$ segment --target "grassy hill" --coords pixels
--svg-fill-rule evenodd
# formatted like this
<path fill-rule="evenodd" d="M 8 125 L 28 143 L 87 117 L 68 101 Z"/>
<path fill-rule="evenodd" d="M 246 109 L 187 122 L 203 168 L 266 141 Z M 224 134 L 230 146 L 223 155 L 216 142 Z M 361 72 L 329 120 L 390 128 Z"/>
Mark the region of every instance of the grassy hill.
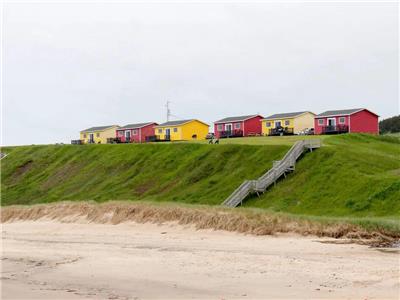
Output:
<path fill-rule="evenodd" d="M 183 143 L 174 144 L 150 144 L 86 145 L 82 146 L 70 145 L 27 146 L 2 149 L 10 155 L 2 160 L 2 205 L 27 204 L 65 200 L 139 200 L 176 201 L 188 203 L 220 204 L 245 178 L 259 176 L 272 166 L 272 161 L 281 158 L 290 147 L 286 145 L 265 147 L 246 145 L 210 145 Z"/>
<path fill-rule="evenodd" d="M 280 159 L 295 141 L 305 137 L 256 137 L 252 138 L 221 140 L 221 145 L 207 145 L 203 143 L 188 143 L 129 145 L 87 145 L 83 146 L 61 145 L 13 147 L 2 149 L 10 155 L 2 160 L 2 205 L 26 204 L 64 200 L 137 200 L 170 201 L 214 205 L 219 204 L 245 179 L 255 179 L 271 167 L 273 160 Z M 381 216 L 400 217 L 400 143 L 397 137 L 377 137 L 362 135 L 322 136 L 324 147 L 310 154 L 306 154 L 296 165 L 296 171 L 267 191 L 261 198 L 253 197 L 245 203 L 245 207 L 256 207 L 304 215 L 377 217 Z"/>

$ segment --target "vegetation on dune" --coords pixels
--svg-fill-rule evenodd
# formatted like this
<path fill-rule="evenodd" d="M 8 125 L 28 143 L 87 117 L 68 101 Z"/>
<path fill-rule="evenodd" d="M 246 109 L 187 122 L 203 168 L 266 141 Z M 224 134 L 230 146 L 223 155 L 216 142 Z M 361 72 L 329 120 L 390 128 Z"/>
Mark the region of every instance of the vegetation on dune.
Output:
<path fill-rule="evenodd" d="M 215 206 L 174 204 L 168 203 L 148 203 L 140 202 L 132 203 L 111 201 L 103 204 L 98 204 L 87 202 L 65 202 L 42 205 L 28 206 L 13 206 L 3 207 L 1 214 L 3 223 L 21 220 L 36 220 L 44 218 L 66 222 L 79 222 L 83 220 L 87 222 L 117 224 L 132 221 L 140 223 L 150 222 L 154 223 L 173 222 L 183 225 L 193 225 L 198 229 L 209 229 L 233 231 L 258 235 L 266 235 L 291 232 L 306 235 L 312 235 L 337 238 L 347 238 L 353 241 L 373 245 L 392 245 L 400 236 L 400 222 L 398 221 L 380 219 L 340 218 L 316 217 L 293 215 L 285 213 L 278 213 L 250 208 L 229 209 Z"/>
<path fill-rule="evenodd" d="M 11 155 L 2 160 L 2 205 L 29 204 L 67 200 L 94 200 L 100 202 L 110 200 L 145 200 L 218 205 L 246 179 L 255 179 L 272 166 L 272 161 L 280 159 L 296 140 L 307 138 L 322 138 L 324 146 L 310 154 L 306 154 L 296 165 L 296 171 L 267 191 L 264 195 L 247 199 L 245 206 L 314 217 L 318 218 L 322 216 L 361 218 L 367 223 L 380 219 L 389 222 L 400 217 L 400 138 L 393 136 L 342 135 L 314 137 L 258 137 L 221 140 L 221 145 L 208 145 L 201 143 L 194 143 L 98 145 L 73 146 L 67 145 L 30 146 L 7 148 L 3 150 Z M 249 142 L 256 145 L 238 145 Z"/>

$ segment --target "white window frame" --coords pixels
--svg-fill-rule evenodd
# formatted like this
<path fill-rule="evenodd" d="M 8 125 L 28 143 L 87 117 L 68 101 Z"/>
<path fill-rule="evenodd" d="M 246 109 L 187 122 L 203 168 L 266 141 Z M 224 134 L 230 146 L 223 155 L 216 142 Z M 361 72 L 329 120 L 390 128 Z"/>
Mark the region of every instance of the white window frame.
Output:
<path fill-rule="evenodd" d="M 223 125 L 221 124 L 217 124 L 217 131 L 223 131 Z"/>
<path fill-rule="evenodd" d="M 173 132 L 176 133 L 178 132 L 178 128 L 176 126 L 174 129 L 173 127 Z"/>
<path fill-rule="evenodd" d="M 231 127 L 229 131 L 232 131 L 233 129 L 233 124 L 232 123 L 229 123 L 225 124 L 225 131 L 228 131 L 227 127 L 230 126 Z"/>
<path fill-rule="evenodd" d="M 334 122 L 334 124 L 332 125 L 331 126 L 335 126 L 337 125 L 336 122 L 336 118 L 328 118 L 327 121 L 327 126 L 330 126 L 330 125 L 329 124 L 329 120 L 333 120 Z"/>
<path fill-rule="evenodd" d="M 339 117 L 339 122 L 337 123 L 341 124 L 345 124 L 346 122 L 346 117 L 342 116 L 344 117 Z M 343 119 L 343 122 L 341 122 L 341 119 Z"/>
<path fill-rule="evenodd" d="M 234 123 L 234 129 L 241 129 L 241 123 Z"/>
<path fill-rule="evenodd" d="M 284 125 L 286 126 L 290 126 L 290 120 L 284 120 Z M 286 124 L 287 123 L 289 124 Z"/>
<path fill-rule="evenodd" d="M 132 131 L 132 135 L 137 135 L 138 133 L 138 129 L 133 129 Z"/>
<path fill-rule="evenodd" d="M 318 119 L 318 124 L 319 126 L 323 126 L 325 124 L 324 119 Z"/>

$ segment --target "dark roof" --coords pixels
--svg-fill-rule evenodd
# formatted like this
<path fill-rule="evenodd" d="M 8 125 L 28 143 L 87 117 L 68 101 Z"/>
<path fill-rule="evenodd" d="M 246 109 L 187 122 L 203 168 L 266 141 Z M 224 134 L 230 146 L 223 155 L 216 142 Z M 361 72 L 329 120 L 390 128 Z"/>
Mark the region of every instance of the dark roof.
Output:
<path fill-rule="evenodd" d="M 112 127 L 119 126 L 117 125 L 110 125 L 106 126 L 102 126 L 92 127 L 81 131 L 81 132 L 96 131 L 101 131 Z"/>
<path fill-rule="evenodd" d="M 352 109 L 338 110 L 334 110 L 326 111 L 322 113 L 317 115 L 317 117 L 324 117 L 340 115 L 349 115 L 359 111 L 363 110 L 363 108 L 355 108 L 357 109 Z"/>
<path fill-rule="evenodd" d="M 251 118 L 259 116 L 258 114 L 254 115 L 249 115 L 243 116 L 229 117 L 219 120 L 213 123 L 216 123 L 214 124 L 220 123 L 233 122 L 237 122 L 244 121 Z"/>
<path fill-rule="evenodd" d="M 204 124 L 208 126 L 209 125 L 205 123 L 196 119 L 186 119 L 188 120 L 183 120 L 171 121 L 163 123 L 158 125 L 158 127 L 172 126 L 176 126 L 180 125 L 193 121 L 197 121 Z"/>
<path fill-rule="evenodd" d="M 267 117 L 264 119 L 270 119 L 287 118 L 294 117 L 302 114 L 307 112 L 309 111 L 302 111 L 300 112 L 283 113 L 274 114 Z"/>
<path fill-rule="evenodd" d="M 145 127 L 145 126 L 153 124 L 158 124 L 155 122 L 149 122 L 145 123 L 141 123 L 133 124 L 129 124 L 119 128 L 120 129 L 133 129 Z"/>

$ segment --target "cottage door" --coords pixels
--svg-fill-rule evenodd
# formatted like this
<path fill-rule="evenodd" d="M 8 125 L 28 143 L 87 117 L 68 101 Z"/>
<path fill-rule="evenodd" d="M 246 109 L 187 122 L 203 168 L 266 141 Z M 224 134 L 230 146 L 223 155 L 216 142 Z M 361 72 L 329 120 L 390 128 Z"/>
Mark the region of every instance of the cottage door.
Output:
<path fill-rule="evenodd" d="M 328 126 L 335 126 L 336 124 L 336 120 L 333 118 L 329 118 L 328 121 Z"/>
<path fill-rule="evenodd" d="M 166 140 L 170 140 L 170 130 L 168 127 L 165 131 L 165 138 Z"/>
<path fill-rule="evenodd" d="M 89 135 L 89 143 L 94 143 L 94 135 L 95 134 L 91 133 Z"/>
<path fill-rule="evenodd" d="M 126 130 L 125 133 L 125 142 L 130 142 L 131 140 L 131 131 L 130 130 Z"/>
<path fill-rule="evenodd" d="M 226 124 L 225 127 L 225 131 L 230 132 L 232 131 L 232 124 Z"/>

